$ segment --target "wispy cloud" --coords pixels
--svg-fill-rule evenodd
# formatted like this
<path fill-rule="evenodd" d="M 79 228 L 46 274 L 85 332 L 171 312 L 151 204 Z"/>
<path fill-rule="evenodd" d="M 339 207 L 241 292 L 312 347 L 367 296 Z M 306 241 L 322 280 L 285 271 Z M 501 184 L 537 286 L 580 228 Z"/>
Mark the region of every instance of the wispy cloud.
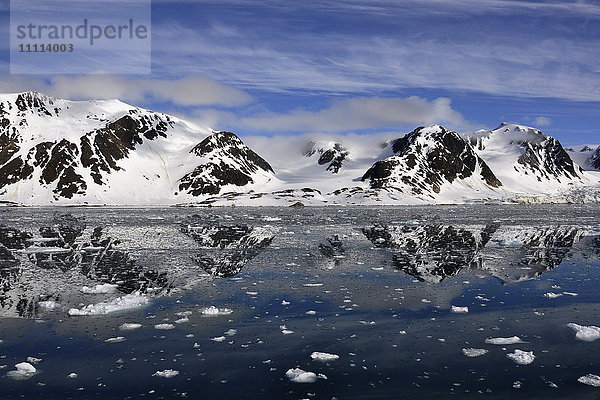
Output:
<path fill-rule="evenodd" d="M 251 101 L 252 97 L 244 91 L 227 86 L 204 76 L 190 76 L 179 79 L 157 79 L 137 78 L 114 75 L 56 76 L 45 79 L 15 75 L 0 79 L 0 92 L 15 92 L 31 90 L 37 90 L 56 97 L 71 99 L 110 99 L 117 98 L 124 101 L 135 103 L 152 101 L 157 102 L 170 103 L 177 106 L 217 106 L 232 107 L 244 105 Z"/>
<path fill-rule="evenodd" d="M 417 97 L 400 98 L 360 97 L 334 101 L 329 107 L 316 111 L 296 109 L 288 113 L 267 113 L 259 116 L 243 118 L 239 121 L 240 125 L 257 131 L 276 132 L 339 132 L 358 131 L 369 129 L 395 128 L 407 125 L 426 125 L 436 123 L 448 123 L 456 128 L 464 128 L 470 125 L 461 114 L 452 108 L 449 98 L 438 98 L 432 101 Z"/>

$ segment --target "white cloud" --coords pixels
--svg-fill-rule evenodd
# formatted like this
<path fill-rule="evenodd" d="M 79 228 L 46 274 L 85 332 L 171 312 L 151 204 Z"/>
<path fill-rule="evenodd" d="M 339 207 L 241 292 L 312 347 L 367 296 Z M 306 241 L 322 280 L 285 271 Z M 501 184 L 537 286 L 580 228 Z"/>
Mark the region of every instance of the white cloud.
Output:
<path fill-rule="evenodd" d="M 551 125 L 552 121 L 550 118 L 542 116 L 539 116 L 535 118 L 535 122 L 536 126 L 541 127 L 547 127 Z"/>
<path fill-rule="evenodd" d="M 238 125 L 258 131 L 277 132 L 339 132 L 358 131 L 368 129 L 373 130 L 377 129 L 410 125 L 427 125 L 435 123 L 448 123 L 454 128 L 465 128 L 471 125 L 464 119 L 462 115 L 451 107 L 450 100 L 446 98 L 440 98 L 430 101 L 419 97 L 397 98 L 365 97 L 347 99 L 334 101 L 329 107 L 316 111 L 297 109 L 287 113 L 267 113 L 259 116 L 242 118 L 238 121 Z"/>
<path fill-rule="evenodd" d="M 55 97 L 70 99 L 110 99 L 117 98 L 123 101 L 136 104 L 143 101 L 166 102 L 181 106 L 218 106 L 233 107 L 247 104 L 252 100 L 251 96 L 241 90 L 227 86 L 204 76 L 195 75 L 179 79 L 160 79 L 138 78 L 112 75 L 54 76 L 46 80 L 41 78 L 10 75 L 0 80 L 0 92 L 14 92 L 36 90 Z"/>

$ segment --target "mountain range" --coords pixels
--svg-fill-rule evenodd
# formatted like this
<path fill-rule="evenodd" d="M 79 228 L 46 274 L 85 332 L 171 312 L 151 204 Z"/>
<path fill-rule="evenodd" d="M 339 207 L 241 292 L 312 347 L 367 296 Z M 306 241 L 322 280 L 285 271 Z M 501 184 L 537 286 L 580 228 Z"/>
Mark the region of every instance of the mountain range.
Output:
<path fill-rule="evenodd" d="M 6 204 L 34 205 L 266 205 L 391 204 L 427 204 L 501 201 L 524 202 L 594 202 L 600 200 L 600 146 L 563 147 L 559 141 L 534 128 L 504 123 L 495 129 L 459 134 L 438 125 L 419 127 L 403 136 L 382 141 L 357 142 L 345 137 L 317 138 L 296 137 L 287 141 L 249 138 L 250 146 L 233 133 L 213 130 L 173 116 L 129 105 L 117 100 L 75 101 L 53 98 L 36 92 L 0 95 L 0 201 Z"/>

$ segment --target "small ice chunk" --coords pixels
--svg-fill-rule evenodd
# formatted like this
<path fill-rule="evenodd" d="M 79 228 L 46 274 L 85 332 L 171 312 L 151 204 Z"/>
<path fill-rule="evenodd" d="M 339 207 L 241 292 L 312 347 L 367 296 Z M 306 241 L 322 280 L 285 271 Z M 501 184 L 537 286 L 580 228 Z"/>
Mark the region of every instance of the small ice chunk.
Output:
<path fill-rule="evenodd" d="M 295 369 L 290 369 L 286 372 L 286 376 L 291 382 L 300 383 L 313 383 L 317 381 L 317 379 L 327 379 L 326 375 L 320 374 L 316 374 L 312 372 L 308 372 L 303 370 L 299 368 L 293 368 Z"/>
<path fill-rule="evenodd" d="M 467 313 L 469 312 L 469 308 L 465 306 L 465 307 L 456 306 L 452 305 L 451 308 L 451 312 L 454 313 Z"/>
<path fill-rule="evenodd" d="M 282 306 L 286 306 L 292 304 L 288 301 L 284 300 L 282 300 L 281 304 Z"/>
<path fill-rule="evenodd" d="M 114 293 L 117 289 L 118 285 L 112 284 L 107 284 L 98 284 L 91 288 L 87 286 L 83 286 L 80 291 L 85 294 L 105 294 Z"/>
<path fill-rule="evenodd" d="M 74 373 L 70 373 L 68 376 L 68 378 L 73 379 L 77 378 L 78 376 L 78 374 L 73 372 Z"/>
<path fill-rule="evenodd" d="M 295 333 L 291 330 L 290 330 L 285 329 L 280 332 L 285 335 L 287 335 Z"/>
<path fill-rule="evenodd" d="M 123 324 L 119 326 L 119 329 L 123 331 L 128 331 L 138 329 L 142 327 L 144 325 L 137 323 L 123 323 Z"/>
<path fill-rule="evenodd" d="M 166 369 L 162 371 L 157 371 L 151 376 L 154 376 L 166 378 L 171 378 L 176 376 L 179 375 L 179 371 L 171 369 Z"/>
<path fill-rule="evenodd" d="M 314 352 L 310 355 L 312 359 L 317 361 L 326 362 L 333 361 L 339 359 L 339 355 L 322 352 Z"/>
<path fill-rule="evenodd" d="M 183 318 L 177 319 L 175 322 L 174 320 L 175 324 L 180 324 L 189 322 L 189 318 L 185 317 Z"/>
<path fill-rule="evenodd" d="M 484 342 L 488 344 L 501 345 L 508 345 L 512 344 L 525 343 L 517 336 L 512 336 L 514 337 L 502 338 L 487 338 Z"/>
<path fill-rule="evenodd" d="M 576 380 L 579 382 L 588 385 L 596 387 L 600 387 L 600 376 L 592 374 L 588 374 L 586 375 L 581 377 Z"/>
<path fill-rule="evenodd" d="M 234 312 L 230 309 L 226 308 L 222 308 L 220 309 L 214 306 L 209 306 L 211 307 L 203 308 L 201 311 L 202 315 L 207 316 L 211 316 L 228 315 Z"/>
<path fill-rule="evenodd" d="M 125 337 L 119 336 L 120 337 L 109 338 L 104 341 L 107 343 L 117 343 L 122 342 L 126 340 Z"/>
<path fill-rule="evenodd" d="M 572 297 L 578 296 L 578 293 L 570 292 L 561 292 L 565 295 L 574 296 Z"/>
<path fill-rule="evenodd" d="M 579 340 L 589 342 L 594 341 L 600 338 L 600 328 L 595 326 L 584 326 L 573 323 L 566 324 L 566 326 L 576 332 L 575 338 Z"/>
<path fill-rule="evenodd" d="M 463 348 L 462 351 L 463 354 L 468 357 L 477 357 L 482 356 L 488 353 L 489 351 L 485 349 L 469 348 Z"/>
<path fill-rule="evenodd" d="M 305 313 L 308 315 L 316 315 L 316 311 L 312 310 L 310 310 Z"/>
<path fill-rule="evenodd" d="M 226 337 L 225 336 L 221 336 L 219 337 L 215 337 L 210 340 L 217 342 L 222 342 L 226 340 Z"/>
<path fill-rule="evenodd" d="M 235 329 L 229 329 L 229 330 L 225 332 L 225 335 L 229 336 L 233 336 L 237 334 L 237 330 Z"/>
<path fill-rule="evenodd" d="M 9 378 L 17 380 L 23 380 L 28 379 L 35 375 L 37 371 L 35 367 L 29 363 L 25 362 L 22 362 L 15 365 L 16 370 L 10 371 L 6 374 Z"/>
<path fill-rule="evenodd" d="M 175 325 L 168 323 L 163 323 L 165 324 L 160 324 L 154 325 L 154 328 L 158 330 L 170 330 L 175 329 Z"/>
<path fill-rule="evenodd" d="M 522 365 L 526 365 L 530 364 L 534 361 L 535 357 L 533 353 L 533 351 L 528 352 L 517 349 L 515 349 L 514 353 L 511 353 L 507 354 L 507 358 L 511 359 L 512 360 L 516 363 Z"/>
<path fill-rule="evenodd" d="M 323 283 L 307 283 L 302 285 L 305 287 L 319 287 L 323 286 Z"/>
<path fill-rule="evenodd" d="M 42 360 L 42 359 L 34 357 L 27 357 L 27 362 L 35 365 L 36 364 L 40 363 Z"/>
<path fill-rule="evenodd" d="M 60 304 L 54 301 L 49 300 L 47 301 L 41 301 L 37 303 L 38 306 L 43 309 L 47 311 L 53 310 L 60 306 Z"/>
<path fill-rule="evenodd" d="M 563 296 L 563 294 L 561 293 L 557 293 L 549 292 L 545 294 L 544 293 L 544 297 L 549 298 L 547 299 L 552 299 L 557 298 Z"/>
<path fill-rule="evenodd" d="M 258 295 L 258 292 L 252 291 L 247 291 L 246 294 L 251 296 L 255 296 Z"/>
<path fill-rule="evenodd" d="M 89 305 L 80 309 L 73 308 L 68 311 L 68 315 L 74 316 L 104 315 L 109 313 L 142 307 L 148 303 L 149 301 L 146 296 L 133 293 L 107 302 L 103 302 Z"/>

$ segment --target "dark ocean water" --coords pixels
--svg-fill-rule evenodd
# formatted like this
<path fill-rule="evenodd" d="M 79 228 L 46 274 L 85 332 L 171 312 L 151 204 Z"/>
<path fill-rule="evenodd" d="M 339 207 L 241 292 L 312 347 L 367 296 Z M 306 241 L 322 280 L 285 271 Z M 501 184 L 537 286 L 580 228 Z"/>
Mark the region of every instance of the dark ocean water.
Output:
<path fill-rule="evenodd" d="M 475 206 L 282 208 L 169 208 L 143 209 L 115 208 L 0 208 L 0 399 L 164 399 L 179 398 L 205 399 L 271 398 L 276 399 L 551 398 L 600 398 L 600 389 L 576 381 L 584 374 L 600 375 L 600 341 L 578 341 L 567 323 L 600 327 L 600 207 L 572 205 L 525 206 L 479 205 Z M 143 305 L 99 315 L 69 315 L 69 309 L 102 311 L 98 303 L 114 304 L 133 299 Z M 36 374 L 17 380 L 6 375 L 29 357 L 37 358 Z M 324 375 L 312 383 L 291 382 L 285 373 L 293 368 Z M 532 364 L 519 365 L 506 356 L 517 349 L 535 354 Z M 523 343 L 508 345 L 487 344 L 485 339 L 518 336 Z M 339 359 L 325 362 L 311 359 L 313 351 L 339 355 Z M 488 350 L 480 357 L 466 357 L 461 350 L 471 348 Z M 209 317 L 201 311 L 212 306 L 231 312 Z M 139 323 L 143 327 L 129 331 L 118 329 L 124 323 Z M 169 379 L 154 374 L 167 369 L 179 372 Z M 468 313 L 452 313 L 452 307 L 468 307 Z M 155 329 L 160 324 L 173 329 Z"/>

